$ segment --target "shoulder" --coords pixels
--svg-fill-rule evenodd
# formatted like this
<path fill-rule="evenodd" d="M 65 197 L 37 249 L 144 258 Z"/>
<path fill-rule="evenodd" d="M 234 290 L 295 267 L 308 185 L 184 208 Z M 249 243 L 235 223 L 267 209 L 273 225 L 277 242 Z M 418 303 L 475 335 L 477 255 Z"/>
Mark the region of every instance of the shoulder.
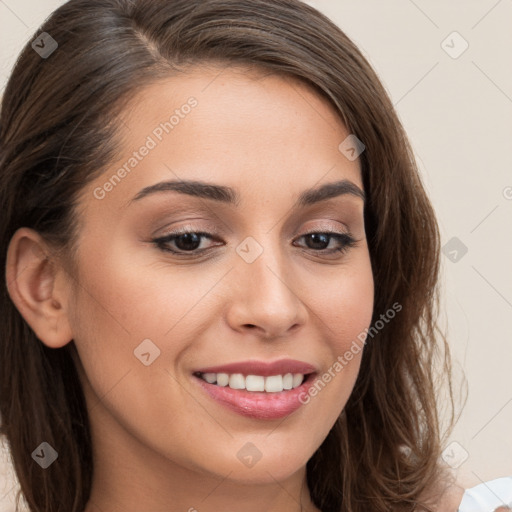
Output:
<path fill-rule="evenodd" d="M 459 512 L 493 512 L 497 510 L 510 510 L 512 507 L 512 476 L 508 476 L 494 479 L 486 482 L 481 483 L 466 490 L 462 498 L 459 508 Z"/>
<path fill-rule="evenodd" d="M 495 512 L 509 511 L 512 507 L 512 476 L 489 480 L 470 487 L 454 479 L 449 479 L 445 484 L 441 492 L 439 492 L 433 508 L 433 512 Z"/>

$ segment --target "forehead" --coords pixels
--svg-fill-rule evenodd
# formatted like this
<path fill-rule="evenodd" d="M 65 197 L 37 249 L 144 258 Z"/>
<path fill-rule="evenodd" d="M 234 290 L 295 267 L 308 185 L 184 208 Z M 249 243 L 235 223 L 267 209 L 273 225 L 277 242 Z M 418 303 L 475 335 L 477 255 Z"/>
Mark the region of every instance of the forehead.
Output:
<path fill-rule="evenodd" d="M 310 85 L 295 77 L 273 74 L 257 68 L 221 67 L 210 66 L 192 68 L 188 71 L 150 85 L 137 93 L 123 113 L 120 130 L 125 132 L 125 140 L 136 145 L 136 137 L 152 134 L 169 149 L 174 145 L 185 141 L 192 145 L 191 136 L 201 135 L 200 144 L 224 148 L 247 142 L 247 149 L 266 146 L 274 147 L 283 142 L 292 143 L 292 148 L 296 149 L 300 146 L 328 148 L 337 155 L 339 143 L 349 134 L 331 103 Z M 282 146 L 280 151 L 284 152 L 289 148 Z"/>
<path fill-rule="evenodd" d="M 297 190 L 310 187 L 323 178 L 347 178 L 361 186 L 359 162 L 348 160 L 338 147 L 350 135 L 332 105 L 311 86 L 297 79 L 273 74 L 256 69 L 211 66 L 191 69 L 184 73 L 158 81 L 137 92 L 120 116 L 119 131 L 121 146 L 121 158 L 96 180 L 93 187 L 102 186 L 114 177 L 114 183 L 108 192 L 108 201 L 129 200 L 142 188 L 165 179 L 192 179 L 226 184 L 238 189 L 260 190 L 267 198 L 269 187 L 283 191 L 283 187 L 291 188 L 295 182 Z M 122 175 L 120 179 L 115 177 L 116 173 Z"/>

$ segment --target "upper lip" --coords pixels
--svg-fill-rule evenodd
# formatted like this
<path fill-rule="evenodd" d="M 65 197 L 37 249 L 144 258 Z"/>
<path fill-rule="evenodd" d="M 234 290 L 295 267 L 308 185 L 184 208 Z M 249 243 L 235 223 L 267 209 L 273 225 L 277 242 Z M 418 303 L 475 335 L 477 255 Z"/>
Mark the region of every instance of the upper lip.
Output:
<path fill-rule="evenodd" d="M 261 376 L 282 375 L 289 373 L 307 374 L 315 372 L 316 368 L 312 365 L 301 361 L 289 359 L 281 359 L 276 361 L 264 361 L 252 360 L 237 362 L 221 365 L 198 369 L 195 373 L 225 373 L 229 374 L 240 373 L 246 375 L 257 375 Z"/>

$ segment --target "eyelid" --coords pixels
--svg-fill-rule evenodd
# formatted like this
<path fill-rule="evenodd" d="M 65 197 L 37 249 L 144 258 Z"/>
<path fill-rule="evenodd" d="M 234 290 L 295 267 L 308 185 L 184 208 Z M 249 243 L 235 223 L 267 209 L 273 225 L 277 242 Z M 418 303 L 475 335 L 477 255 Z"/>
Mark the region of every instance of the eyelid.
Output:
<path fill-rule="evenodd" d="M 196 232 L 206 232 L 210 235 L 220 235 L 224 230 L 217 225 L 210 222 L 205 223 L 204 219 L 190 219 L 185 222 L 193 222 L 195 221 L 203 223 L 201 225 L 197 225 L 185 224 L 178 227 L 170 227 L 179 222 L 174 222 L 168 225 L 163 228 L 156 230 L 151 236 L 151 238 L 161 238 L 165 237 L 169 235 L 173 235 L 181 233 Z"/>
<path fill-rule="evenodd" d="M 178 235 L 182 233 L 187 233 L 191 232 L 198 233 L 203 233 L 215 238 L 221 236 L 220 231 L 217 226 L 209 225 L 207 223 L 206 227 L 200 226 L 193 226 L 188 224 L 179 227 L 170 229 L 161 234 L 155 235 L 151 238 L 163 238 L 172 235 Z M 335 221 L 341 227 L 334 227 L 330 224 L 328 227 L 322 226 L 314 226 L 306 230 L 297 236 L 304 236 L 313 233 L 321 233 L 321 232 L 337 234 L 350 234 L 349 228 L 345 225 Z"/>
<path fill-rule="evenodd" d="M 315 225 L 311 228 L 307 228 L 305 234 L 312 232 L 323 232 L 321 231 L 327 232 L 340 233 L 340 230 L 345 233 L 347 233 L 350 231 L 347 225 L 338 221 L 331 221 L 336 223 L 336 226 L 332 224 L 328 224 L 327 226 L 321 226 Z M 322 221 L 317 221 L 320 222 Z"/>
<path fill-rule="evenodd" d="M 197 259 L 210 252 L 216 245 L 206 248 L 190 251 L 176 250 L 165 248 L 165 245 L 170 243 L 181 235 L 192 233 L 197 235 L 201 238 L 208 238 L 212 242 L 221 242 L 223 245 L 223 241 L 214 230 L 211 232 L 190 226 L 182 226 L 165 234 L 152 239 L 151 242 L 161 250 L 172 253 L 175 257 L 182 258 Z M 318 227 L 302 232 L 293 239 L 294 246 L 296 241 L 312 234 L 326 234 L 338 242 L 342 242 L 342 246 L 336 249 L 322 249 L 317 251 L 310 249 L 319 256 L 328 258 L 337 255 L 341 256 L 348 252 L 351 248 L 356 247 L 361 240 L 357 239 L 348 229 L 336 229 Z M 308 250 L 308 247 L 303 250 Z"/>

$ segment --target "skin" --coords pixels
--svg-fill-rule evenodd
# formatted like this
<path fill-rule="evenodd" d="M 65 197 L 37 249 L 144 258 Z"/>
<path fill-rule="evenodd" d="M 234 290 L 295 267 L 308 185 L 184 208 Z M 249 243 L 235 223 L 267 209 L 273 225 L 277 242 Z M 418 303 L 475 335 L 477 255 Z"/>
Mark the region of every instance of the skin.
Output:
<path fill-rule="evenodd" d="M 9 291 L 18 308 L 43 343 L 56 349 L 74 340 L 91 423 L 95 461 L 93 491 L 86 512 L 185 511 L 296 512 L 302 509 L 317 512 L 305 483 L 305 464 L 328 434 L 351 394 L 360 367 L 361 351 L 308 404 L 281 420 L 256 420 L 234 413 L 206 396 L 191 373 L 201 367 L 252 359 L 273 360 L 289 357 L 314 364 L 322 376 L 370 324 L 373 307 L 374 285 L 364 226 L 363 199 L 347 194 L 294 211 L 293 204 L 303 190 L 346 178 L 363 190 L 359 159 L 350 161 L 337 147 L 349 134 L 330 104 L 305 85 L 294 80 L 233 68 L 196 68 L 186 75 L 164 80 L 138 92 L 119 127 L 123 140 L 121 157 L 83 191 L 79 204 L 80 233 L 74 272 L 53 254 L 36 232 L 23 227 L 13 236 L 8 254 Z M 167 179 L 195 179 L 236 188 L 240 198 L 238 207 L 167 191 L 129 202 L 143 188 Z M 199 104 L 101 200 L 93 195 L 145 141 L 152 131 L 193 95 Z M 213 231 L 217 239 L 201 238 L 201 248 L 210 248 L 201 256 L 180 258 L 157 247 L 151 240 L 184 226 L 191 231 Z M 328 230 L 355 235 L 356 244 L 343 253 L 325 254 L 341 245 L 333 238 L 318 246 L 303 234 Z M 251 264 L 241 258 L 235 248 L 250 235 L 264 250 Z M 148 337 L 160 349 L 160 356 L 146 367 L 133 352 Z M 253 443 L 263 456 L 253 467 L 246 467 L 236 456 L 245 443 Z"/>

